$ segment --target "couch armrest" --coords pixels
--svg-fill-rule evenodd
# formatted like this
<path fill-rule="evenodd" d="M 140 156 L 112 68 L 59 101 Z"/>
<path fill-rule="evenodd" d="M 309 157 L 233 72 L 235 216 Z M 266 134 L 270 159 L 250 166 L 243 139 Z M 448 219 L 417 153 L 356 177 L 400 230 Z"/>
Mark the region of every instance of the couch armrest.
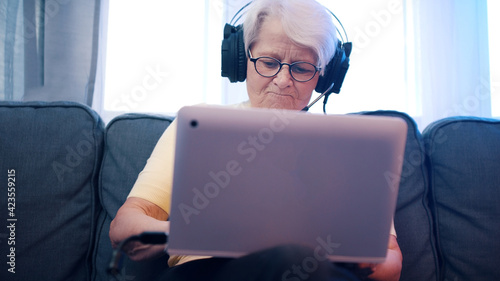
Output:
<path fill-rule="evenodd" d="M 431 194 L 431 200 L 435 217 L 437 239 L 442 268 L 442 273 L 444 280 L 500 280 L 500 146 L 500 120 L 471 117 L 450 117 L 432 123 L 424 130 L 423 134 L 429 159 L 429 166 Z"/>

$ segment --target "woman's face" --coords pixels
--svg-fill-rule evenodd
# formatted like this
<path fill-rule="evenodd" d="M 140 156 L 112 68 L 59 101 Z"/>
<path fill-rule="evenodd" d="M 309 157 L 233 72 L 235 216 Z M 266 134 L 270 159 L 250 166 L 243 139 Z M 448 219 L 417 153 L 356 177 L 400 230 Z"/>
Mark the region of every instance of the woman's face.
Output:
<path fill-rule="evenodd" d="M 260 75 L 255 71 L 254 63 L 248 60 L 247 67 L 247 89 L 250 102 L 252 107 L 290 109 L 300 110 L 308 104 L 319 77 L 317 72 L 313 79 L 306 82 L 300 82 L 296 81 L 290 76 L 289 67 L 284 65 L 280 71 L 276 76 L 267 78 Z M 250 49 L 253 58 L 264 56 L 273 57 L 285 63 L 291 63 L 299 61 L 304 61 L 316 65 L 317 57 L 311 49 L 298 46 L 293 43 L 286 35 L 279 20 L 270 18 L 263 21 L 258 39 L 252 45 Z"/>

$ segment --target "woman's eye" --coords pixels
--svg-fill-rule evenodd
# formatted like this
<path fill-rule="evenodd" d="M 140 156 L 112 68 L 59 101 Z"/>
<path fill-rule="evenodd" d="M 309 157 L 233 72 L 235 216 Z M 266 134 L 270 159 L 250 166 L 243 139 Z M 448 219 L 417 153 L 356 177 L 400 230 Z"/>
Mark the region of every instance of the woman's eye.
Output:
<path fill-rule="evenodd" d="M 299 65 L 294 65 L 293 70 L 293 72 L 300 74 L 306 74 L 311 73 L 315 71 L 312 66 L 305 64 L 304 65 L 298 64 Z"/>
<path fill-rule="evenodd" d="M 279 63 L 275 62 L 277 61 L 269 60 L 264 60 L 262 61 L 263 65 L 264 66 L 271 69 L 274 69 L 279 67 Z"/>

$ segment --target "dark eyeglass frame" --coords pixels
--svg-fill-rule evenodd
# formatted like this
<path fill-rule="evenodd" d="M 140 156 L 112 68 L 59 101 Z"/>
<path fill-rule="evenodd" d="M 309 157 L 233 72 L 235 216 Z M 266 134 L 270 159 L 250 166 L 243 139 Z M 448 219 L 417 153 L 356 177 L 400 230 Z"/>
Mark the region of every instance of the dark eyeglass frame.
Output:
<path fill-rule="evenodd" d="M 252 57 L 250 50 L 248 50 L 248 52 L 249 60 L 254 63 L 254 67 L 257 73 L 262 76 L 268 78 L 276 76 L 281 70 L 283 66 L 283 65 L 287 65 L 289 70 L 290 75 L 295 81 L 300 82 L 307 82 L 311 80 L 315 77 L 316 73 L 320 71 L 322 69 L 311 63 L 303 61 L 299 61 L 291 63 L 292 64 L 286 63 L 284 63 L 277 59 L 272 57 L 264 56 L 259 57 L 255 58 Z M 260 73 L 257 69 L 257 61 L 262 58 L 267 59 L 271 59 L 275 61 L 279 64 L 279 67 L 275 74 L 267 76 Z M 303 63 L 313 66 L 315 70 L 314 74 L 309 79 L 305 80 L 299 80 L 294 77 L 292 70 L 293 66 L 294 66 L 298 64 L 305 64 Z"/>

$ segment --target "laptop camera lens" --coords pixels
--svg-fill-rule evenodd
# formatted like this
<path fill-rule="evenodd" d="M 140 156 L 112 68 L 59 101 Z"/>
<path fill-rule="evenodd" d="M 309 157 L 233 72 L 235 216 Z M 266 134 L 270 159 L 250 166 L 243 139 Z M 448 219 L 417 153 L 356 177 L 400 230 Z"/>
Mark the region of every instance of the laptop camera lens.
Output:
<path fill-rule="evenodd" d="M 196 128 L 198 125 L 198 121 L 196 120 L 192 120 L 190 124 L 192 128 Z"/>

